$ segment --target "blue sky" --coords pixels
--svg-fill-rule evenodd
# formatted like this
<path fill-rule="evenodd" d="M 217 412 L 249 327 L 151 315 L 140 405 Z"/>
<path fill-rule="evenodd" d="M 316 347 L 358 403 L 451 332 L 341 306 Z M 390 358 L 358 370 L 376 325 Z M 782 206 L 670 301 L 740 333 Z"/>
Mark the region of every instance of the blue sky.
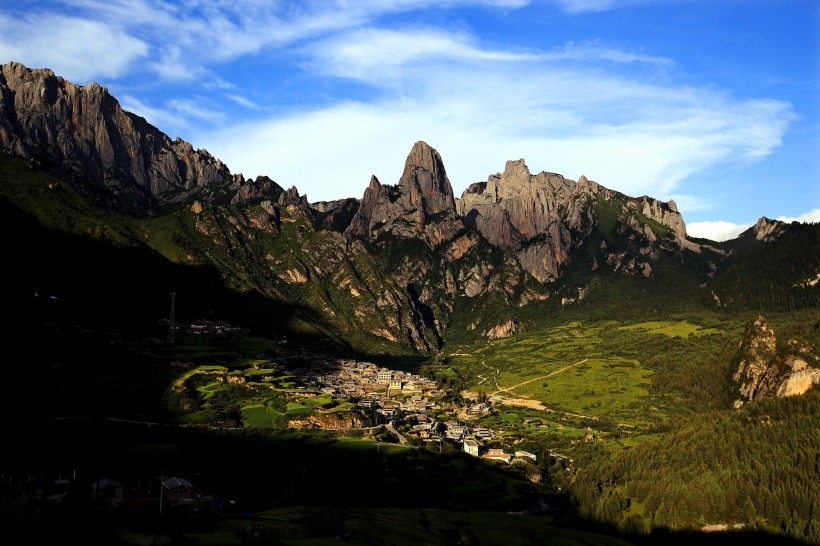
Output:
<path fill-rule="evenodd" d="M 222 159 L 234 173 L 269 176 L 285 188 L 295 186 L 312 201 L 362 196 L 372 173 L 384 184 L 396 184 L 413 143 L 423 139 L 440 152 L 457 198 L 466 187 L 504 169 L 505 161 L 524 158 L 532 173 L 554 171 L 576 181 L 582 175 L 623 194 L 675 200 L 691 235 L 720 240 L 732 237 L 761 217 L 820 222 L 820 0 L 460 0 L 188 1 L 132 0 L 0 1 L 0 62 L 17 61 L 34 68 L 47 67 L 76 84 L 96 82 L 107 87 L 125 109 L 142 116 L 173 138 L 178 136 Z"/>

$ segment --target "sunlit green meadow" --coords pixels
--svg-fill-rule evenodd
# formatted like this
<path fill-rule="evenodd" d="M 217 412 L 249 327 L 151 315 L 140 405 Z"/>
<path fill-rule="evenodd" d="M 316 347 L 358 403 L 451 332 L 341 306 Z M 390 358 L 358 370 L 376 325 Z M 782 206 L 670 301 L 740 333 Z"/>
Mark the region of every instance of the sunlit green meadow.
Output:
<path fill-rule="evenodd" d="M 613 425 L 644 427 L 664 422 L 685 410 L 681 393 L 669 392 L 659 393 L 653 386 L 653 375 L 665 372 L 657 367 L 658 346 L 664 344 L 659 335 L 676 339 L 678 344 L 686 344 L 688 339 L 722 333 L 719 329 L 701 326 L 685 320 L 673 321 L 669 320 L 624 324 L 614 321 L 603 321 L 590 324 L 575 322 L 524 333 L 508 338 L 488 341 L 449 357 L 449 366 L 471 378 L 471 390 L 510 399 L 520 399 L 541 402 L 547 411 L 543 411 L 546 420 L 555 420 L 564 415 L 608 422 Z M 548 427 L 534 428 L 521 426 L 526 432 L 538 434 Z M 671 363 L 675 358 L 675 353 L 664 355 Z"/>

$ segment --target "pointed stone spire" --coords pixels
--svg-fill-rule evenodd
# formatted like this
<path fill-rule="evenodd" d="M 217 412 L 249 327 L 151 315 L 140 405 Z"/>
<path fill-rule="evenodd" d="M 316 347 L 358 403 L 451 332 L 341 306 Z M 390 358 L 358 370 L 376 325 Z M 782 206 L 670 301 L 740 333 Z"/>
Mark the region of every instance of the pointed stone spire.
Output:
<path fill-rule="evenodd" d="M 404 171 L 398 185 L 403 194 L 407 195 L 410 203 L 420 204 L 428 215 L 437 214 L 447 210 L 455 211 L 455 202 L 452 187 L 447 177 L 443 162 L 438 152 L 423 141 L 418 141 L 414 145 L 406 159 Z"/>
<path fill-rule="evenodd" d="M 457 216 L 452 187 L 447 177 L 442 160 L 438 152 L 422 140 L 414 144 L 406 160 L 403 174 L 396 186 L 382 186 L 374 176 L 365 192 L 357 212 L 347 230 L 349 234 L 360 237 L 373 238 L 385 231 L 401 237 L 422 237 L 430 246 L 434 246 L 454 235 L 463 225 Z"/>

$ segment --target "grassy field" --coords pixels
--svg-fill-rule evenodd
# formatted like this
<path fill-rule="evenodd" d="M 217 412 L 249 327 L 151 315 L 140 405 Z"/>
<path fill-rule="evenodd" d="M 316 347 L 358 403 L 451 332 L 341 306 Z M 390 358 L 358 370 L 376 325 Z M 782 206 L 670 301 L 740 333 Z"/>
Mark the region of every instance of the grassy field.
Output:
<path fill-rule="evenodd" d="M 688 410 L 681 393 L 669 392 L 659 393 L 653 386 L 654 375 L 667 372 L 657 364 L 658 353 L 672 361 L 675 357 L 673 349 L 664 355 L 662 337 L 674 338 L 679 345 L 707 336 L 722 336 L 722 330 L 712 327 L 703 327 L 686 320 L 625 323 L 602 321 L 592 323 L 572 322 L 520 334 L 510 338 L 491 340 L 449 356 L 447 363 L 453 370 L 471 378 L 471 390 L 499 397 L 494 402 L 511 405 L 494 420 L 496 425 L 536 434 L 548 431 L 579 436 L 579 429 L 560 422 L 559 417 L 578 418 L 628 427 L 646 427 L 663 423 Z M 518 409 L 511 408 L 529 403 L 527 418 L 517 416 Z"/>
<path fill-rule="evenodd" d="M 684 320 L 682 321 L 654 321 L 638 323 L 620 327 L 619 329 L 626 330 L 636 330 L 666 335 L 672 337 L 687 337 L 691 335 L 699 335 L 718 334 L 722 331 L 716 328 L 702 327 Z"/>

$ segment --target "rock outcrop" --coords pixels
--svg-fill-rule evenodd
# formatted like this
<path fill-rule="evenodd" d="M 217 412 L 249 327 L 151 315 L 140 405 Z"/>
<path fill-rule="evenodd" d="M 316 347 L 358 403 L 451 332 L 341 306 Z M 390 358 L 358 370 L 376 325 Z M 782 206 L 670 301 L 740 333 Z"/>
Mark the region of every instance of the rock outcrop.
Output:
<path fill-rule="evenodd" d="M 279 197 L 285 190 L 275 182 L 266 176 L 258 176 L 255 180 L 251 179 L 245 180 L 241 173 L 233 176 L 232 191 L 235 192 L 231 200 L 231 204 L 237 204 L 268 200 L 278 201 Z"/>
<path fill-rule="evenodd" d="M 355 214 L 358 210 L 361 202 L 355 198 L 346 198 L 332 201 L 323 201 L 311 203 L 310 207 L 314 212 L 319 228 L 342 232 L 344 232 L 350 225 Z"/>
<path fill-rule="evenodd" d="M 784 234 L 789 229 L 789 224 L 781 221 L 769 219 L 765 217 L 761 217 L 752 227 L 741 233 L 738 237 L 743 238 L 753 237 L 758 240 L 768 242 L 778 238 Z"/>
<path fill-rule="evenodd" d="M 741 407 L 745 401 L 759 400 L 766 397 L 783 397 L 803 394 L 815 384 L 820 383 L 820 359 L 812 346 L 790 339 L 781 350 L 778 346 L 778 341 L 775 333 L 764 317 L 759 316 L 747 325 L 736 356 L 737 370 L 732 377 L 738 384 L 741 398 L 735 402 L 735 407 Z"/>
<path fill-rule="evenodd" d="M 288 422 L 288 427 L 293 428 L 313 428 L 327 430 L 354 430 L 363 428 L 368 426 L 372 426 L 372 420 L 363 416 L 360 412 L 330 413 L 319 412 L 303 420 L 292 420 Z"/>
<path fill-rule="evenodd" d="M 517 329 L 516 323 L 512 320 L 508 320 L 491 328 L 484 333 L 485 336 L 490 339 L 496 339 L 510 337 L 516 333 Z"/>

